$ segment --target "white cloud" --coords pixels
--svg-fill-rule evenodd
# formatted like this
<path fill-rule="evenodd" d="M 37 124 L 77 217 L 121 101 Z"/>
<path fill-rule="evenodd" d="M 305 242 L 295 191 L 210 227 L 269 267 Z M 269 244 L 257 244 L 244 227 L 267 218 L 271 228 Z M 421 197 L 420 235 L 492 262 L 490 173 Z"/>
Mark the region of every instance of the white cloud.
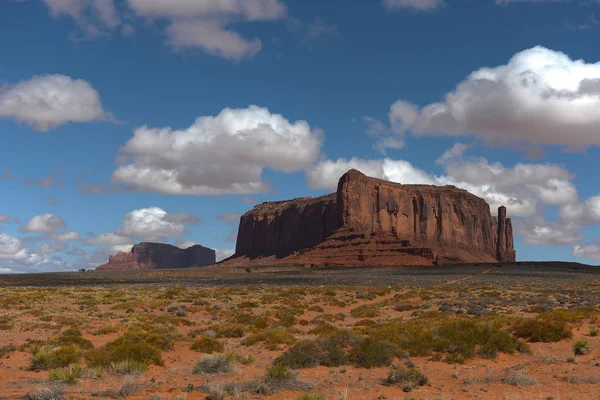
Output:
<path fill-rule="evenodd" d="M 238 60 L 256 55 L 260 50 L 262 46 L 260 39 L 247 40 L 227 27 L 233 23 L 253 21 L 269 21 L 281 19 L 287 15 L 287 7 L 279 0 L 231 0 L 223 1 L 201 0 L 128 0 L 129 7 L 139 16 L 151 19 L 165 19 L 170 22 L 165 31 L 168 37 L 168 42 L 174 49 L 191 48 L 199 48 L 207 53 L 220 56 L 227 59 Z"/>
<path fill-rule="evenodd" d="M 28 251 L 24 248 L 22 243 L 20 239 L 10 236 L 0 231 L 0 260 L 23 260 L 28 259 L 29 255 Z"/>
<path fill-rule="evenodd" d="M 65 15 L 70 16 L 84 33 L 93 36 L 115 28 L 120 25 L 120 19 L 113 1 L 114 0 L 43 0 L 49 8 L 51 15 L 55 18 Z"/>
<path fill-rule="evenodd" d="M 128 245 L 133 243 L 133 239 L 127 236 L 120 235 L 113 233 L 103 233 L 101 235 L 89 238 L 86 242 L 87 245 Z"/>
<path fill-rule="evenodd" d="M 110 255 L 114 255 L 118 253 L 119 252 L 130 252 L 133 246 L 133 245 L 129 244 L 131 245 L 114 245 L 109 247 L 109 249 Z"/>
<path fill-rule="evenodd" d="M 195 245 L 196 245 L 196 243 L 192 241 L 185 241 L 178 245 L 179 248 L 184 249 L 191 247 Z"/>
<path fill-rule="evenodd" d="M 117 234 L 130 237 L 147 237 L 178 236 L 182 234 L 184 230 L 184 223 L 170 220 L 168 213 L 162 209 L 157 207 L 151 207 L 149 208 L 135 210 L 127 214 L 123 219 L 121 226 L 117 231 Z"/>
<path fill-rule="evenodd" d="M 229 213 L 231 214 L 219 215 L 216 218 L 221 221 L 230 223 L 234 222 L 238 222 L 241 216 L 241 214 L 237 213 Z"/>
<path fill-rule="evenodd" d="M 446 3 L 442 0 L 383 0 L 383 4 L 386 9 L 390 10 L 394 10 L 407 9 L 419 11 L 428 11 L 437 9 L 443 6 Z"/>
<path fill-rule="evenodd" d="M 81 240 L 79 233 L 72 231 L 66 231 L 68 232 L 54 234 L 50 236 L 52 239 L 63 242 L 72 241 L 77 241 Z"/>
<path fill-rule="evenodd" d="M 525 243 L 533 245 L 553 246 L 574 244 L 583 239 L 583 234 L 579 232 L 573 227 L 566 225 L 560 221 L 552 223 L 547 222 L 543 217 L 534 217 L 530 218 L 516 219 L 514 227 Z"/>
<path fill-rule="evenodd" d="M 161 128 L 140 127 L 134 130 L 134 135 L 121 150 L 121 155 L 131 157 L 133 161 L 116 169 L 113 174 L 113 182 L 131 184 L 135 190 L 174 194 L 214 195 L 223 194 L 249 194 L 265 192 L 269 186 L 260 178 L 264 167 L 291 173 L 303 169 L 311 165 L 319 156 L 322 143 L 322 132 L 311 128 L 306 121 L 290 122 L 281 115 L 270 113 L 268 109 L 252 106 L 245 109 L 225 109 L 217 116 L 205 116 L 197 118 L 193 125 L 183 130 L 174 130 L 169 127 Z"/>
<path fill-rule="evenodd" d="M 573 256 L 580 258 L 585 258 L 593 260 L 600 260 L 600 243 L 591 243 L 587 244 L 579 245 L 574 246 L 572 252 Z"/>
<path fill-rule="evenodd" d="M 44 75 L 33 77 L 29 80 L 6 86 L 0 88 L 0 118 L 12 118 L 32 126 L 35 130 L 43 132 L 69 122 L 86 122 L 98 120 L 106 120 L 111 118 L 110 114 L 104 111 L 99 94 L 88 82 L 79 79 L 75 80 L 65 75 Z"/>
<path fill-rule="evenodd" d="M 235 253 L 235 250 L 233 249 L 217 249 L 216 252 L 216 260 L 217 262 L 222 260 L 231 256 Z"/>
<path fill-rule="evenodd" d="M 65 224 L 63 219 L 54 215 L 47 213 L 46 214 L 34 216 L 26 225 L 21 228 L 21 232 L 35 232 L 48 234 L 52 234 L 60 229 L 64 228 Z"/>
<path fill-rule="evenodd" d="M 43 254 L 50 254 L 64 251 L 68 249 L 68 246 L 62 243 L 57 243 L 45 242 L 40 248 L 36 250 L 36 253 Z"/>
<path fill-rule="evenodd" d="M 407 130 L 416 135 L 445 134 L 452 135 L 476 135 L 491 144 L 508 145 L 521 142 L 545 145 L 563 145 L 576 149 L 600 145 L 598 131 L 600 127 L 600 63 L 587 63 L 582 60 L 572 60 L 566 54 L 539 46 L 521 52 L 512 57 L 507 64 L 492 68 L 482 68 L 472 73 L 456 87 L 455 91 L 447 94 L 443 102 L 430 104 L 420 109 L 403 99 L 393 104 L 390 113 L 390 124 L 395 131 L 401 133 Z"/>

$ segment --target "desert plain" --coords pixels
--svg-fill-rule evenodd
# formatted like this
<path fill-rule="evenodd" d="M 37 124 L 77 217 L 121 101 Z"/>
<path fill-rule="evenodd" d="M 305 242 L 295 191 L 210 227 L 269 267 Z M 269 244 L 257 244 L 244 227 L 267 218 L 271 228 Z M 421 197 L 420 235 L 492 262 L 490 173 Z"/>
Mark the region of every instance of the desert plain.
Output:
<path fill-rule="evenodd" d="M 366 267 L 210 268 L 177 270 L 99 271 L 4 276 L 0 284 L 0 399 L 9 399 L 325 399 L 600 399 L 600 270 L 580 264 L 560 263 L 516 263 L 428 267 Z"/>

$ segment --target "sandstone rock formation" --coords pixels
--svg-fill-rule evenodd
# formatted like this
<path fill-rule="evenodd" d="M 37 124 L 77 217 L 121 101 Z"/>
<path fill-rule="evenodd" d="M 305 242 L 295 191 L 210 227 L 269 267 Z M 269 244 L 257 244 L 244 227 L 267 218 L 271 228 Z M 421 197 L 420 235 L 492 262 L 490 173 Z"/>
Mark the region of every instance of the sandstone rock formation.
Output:
<path fill-rule="evenodd" d="M 195 245 L 185 249 L 181 249 L 175 246 L 167 244 L 142 242 L 133 246 L 130 252 L 119 252 L 115 255 L 109 257 L 109 262 L 97 268 L 97 270 L 148 269 L 185 268 L 197 266 L 206 266 L 215 264 L 216 260 L 216 251 L 199 245 Z"/>
<path fill-rule="evenodd" d="M 224 265 L 262 264 L 301 264 L 376 265 L 419 265 L 473 262 L 515 262 L 511 221 L 506 216 L 506 207 L 499 207 L 498 217 L 492 217 L 489 206 L 484 200 L 466 191 L 453 186 L 405 185 L 368 177 L 356 170 L 350 170 L 340 178 L 336 193 L 316 198 L 300 198 L 296 200 L 262 203 L 241 217 L 235 255 L 224 262 Z"/>

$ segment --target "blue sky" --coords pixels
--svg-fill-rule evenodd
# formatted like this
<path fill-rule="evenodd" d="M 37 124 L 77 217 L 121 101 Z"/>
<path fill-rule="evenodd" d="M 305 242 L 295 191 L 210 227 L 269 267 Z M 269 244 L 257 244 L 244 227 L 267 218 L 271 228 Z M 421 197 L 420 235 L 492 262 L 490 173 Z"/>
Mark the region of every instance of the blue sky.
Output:
<path fill-rule="evenodd" d="M 313 1 L 287 0 L 10 0 L 0 3 L 0 137 L 0 273 L 92 268 L 106 261 L 109 255 L 142 240 L 158 240 L 185 246 L 196 243 L 217 249 L 222 257 L 234 250 L 238 217 L 258 202 L 329 193 L 345 170 L 355 167 L 370 175 L 405 183 L 455 184 L 484 197 L 494 208 L 504 203 L 515 224 L 517 255 L 520 260 L 572 260 L 597 264 L 600 259 L 600 188 L 595 175 L 600 143 L 600 1 L 455 0 Z"/>

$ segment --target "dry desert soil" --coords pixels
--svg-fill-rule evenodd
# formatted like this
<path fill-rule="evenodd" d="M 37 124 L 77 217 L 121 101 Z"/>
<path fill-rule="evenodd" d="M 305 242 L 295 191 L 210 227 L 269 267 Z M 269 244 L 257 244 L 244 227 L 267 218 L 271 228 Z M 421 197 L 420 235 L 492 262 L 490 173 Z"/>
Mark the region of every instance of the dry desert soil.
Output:
<path fill-rule="evenodd" d="M 301 399 L 305 400 L 426 399 L 600 399 L 600 268 L 564 263 L 517 263 L 439 267 L 369 267 L 210 268 L 129 272 L 81 272 L 0 276 L 0 399 Z"/>

